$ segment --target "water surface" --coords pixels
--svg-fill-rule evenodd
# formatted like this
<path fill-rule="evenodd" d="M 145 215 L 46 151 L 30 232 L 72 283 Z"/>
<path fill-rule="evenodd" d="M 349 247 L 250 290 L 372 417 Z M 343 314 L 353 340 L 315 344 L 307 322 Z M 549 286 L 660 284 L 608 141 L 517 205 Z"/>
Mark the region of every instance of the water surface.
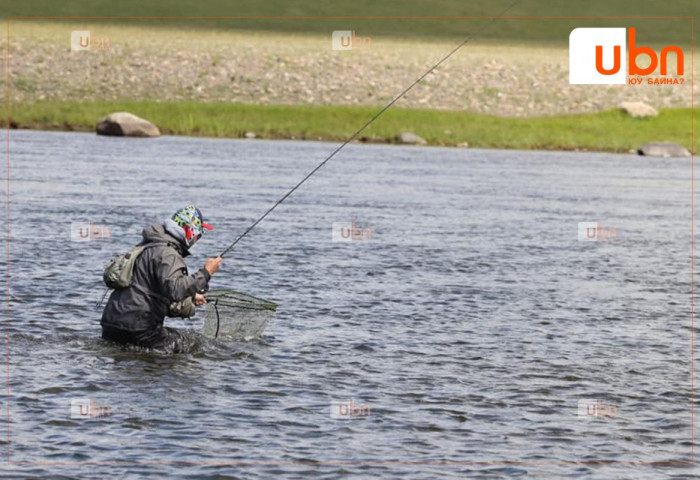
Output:
<path fill-rule="evenodd" d="M 327 143 L 179 138 L 133 139 L 99 137 L 91 134 L 10 131 L 9 450 L 11 461 L 43 464 L 12 467 L 18 476 L 85 478 L 112 475 L 128 478 L 393 478 L 397 479 L 543 477 L 580 478 L 690 478 L 696 471 L 688 467 L 528 465 L 533 463 L 614 462 L 686 462 L 690 460 L 691 262 L 690 161 L 623 155 L 350 145 L 282 205 L 231 252 L 211 287 L 231 288 L 278 302 L 279 310 L 260 340 L 214 342 L 200 336 L 204 316 L 167 323 L 190 331 L 191 354 L 177 355 L 124 351 L 99 339 L 101 269 L 111 256 L 138 242 L 142 228 L 190 202 L 198 205 L 215 228 L 195 248 L 187 263 L 193 271 L 218 252 L 337 146 Z M 353 222 L 373 232 L 370 241 L 331 242 L 333 222 Z M 587 221 L 617 230 L 616 241 L 582 242 L 577 240 L 577 223 Z M 109 409 L 112 415 L 85 420 L 70 419 L 70 400 L 82 398 Z M 71 242 L 71 222 L 111 229 L 108 241 Z M 592 398 L 617 409 L 616 417 L 577 417 L 578 401 Z M 352 400 L 370 411 L 362 418 L 331 418 L 330 403 Z M 251 463 L 247 466 L 129 465 L 153 463 Z M 123 463 L 127 465 L 90 467 L 47 463 Z"/>

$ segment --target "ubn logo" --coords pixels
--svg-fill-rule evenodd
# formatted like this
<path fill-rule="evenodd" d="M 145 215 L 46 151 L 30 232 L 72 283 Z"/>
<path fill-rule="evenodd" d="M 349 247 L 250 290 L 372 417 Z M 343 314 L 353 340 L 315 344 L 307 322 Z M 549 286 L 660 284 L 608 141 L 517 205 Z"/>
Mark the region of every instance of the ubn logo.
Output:
<path fill-rule="evenodd" d="M 612 418 L 618 416 L 618 407 L 614 405 L 604 405 L 600 399 L 582 399 L 578 401 L 577 412 L 579 417 L 588 419 L 609 417 Z"/>
<path fill-rule="evenodd" d="M 347 50 L 367 48 L 371 48 L 371 37 L 360 37 L 355 35 L 355 31 L 332 31 L 332 50 Z"/>
<path fill-rule="evenodd" d="M 369 405 L 364 405 L 354 404 L 352 397 L 348 403 L 336 401 L 331 401 L 330 406 L 330 417 L 336 419 L 361 418 L 365 418 L 369 417 L 371 412 Z"/>
<path fill-rule="evenodd" d="M 100 417 L 107 417 L 112 415 L 111 407 L 107 405 L 102 406 L 98 405 L 91 399 L 71 399 L 71 406 L 70 417 L 73 419 L 82 419 Z"/>
<path fill-rule="evenodd" d="M 603 227 L 600 222 L 578 222 L 578 241 L 614 241 L 618 239 L 618 233 L 617 228 Z"/>
<path fill-rule="evenodd" d="M 627 28 L 577 28 L 572 31 L 569 38 L 569 84 L 628 84 L 628 75 L 644 77 L 656 72 L 658 65 L 661 76 L 667 76 L 669 71 L 669 53 L 675 53 L 676 63 L 676 75 L 680 76 L 684 75 L 684 56 L 681 48 L 674 45 L 665 46 L 658 55 L 648 46 L 637 46 L 635 27 L 629 29 L 629 49 L 627 49 Z M 646 78 L 648 84 L 682 84 L 685 79 L 679 78 Z M 638 63 L 641 54 L 649 58 L 649 65 L 641 68 Z M 629 78 L 629 84 L 642 83 L 643 78 Z M 628 59 L 625 65 L 624 55 Z"/>
<path fill-rule="evenodd" d="M 93 37 L 90 31 L 71 31 L 71 51 L 79 51 L 95 49 L 106 49 L 110 47 L 110 41 L 108 37 L 101 38 Z"/>
<path fill-rule="evenodd" d="M 370 241 L 372 237 L 372 232 L 371 228 L 361 228 L 356 225 L 355 222 L 334 222 L 332 225 L 332 242 Z"/>
<path fill-rule="evenodd" d="M 97 226 L 93 223 L 86 224 L 78 222 L 71 222 L 71 241 L 78 242 L 95 241 L 99 240 L 104 241 L 110 240 L 111 232 L 109 228 Z"/>

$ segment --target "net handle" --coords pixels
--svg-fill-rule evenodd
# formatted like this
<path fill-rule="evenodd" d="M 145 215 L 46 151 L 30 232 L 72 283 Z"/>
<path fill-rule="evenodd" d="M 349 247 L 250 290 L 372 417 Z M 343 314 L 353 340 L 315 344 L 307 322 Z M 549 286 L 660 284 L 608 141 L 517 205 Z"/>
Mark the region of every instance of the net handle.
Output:
<path fill-rule="evenodd" d="M 214 302 L 214 308 L 216 316 L 217 323 L 216 330 L 214 338 L 218 338 L 218 336 L 220 328 L 220 321 L 218 307 L 217 307 L 219 298 L 218 300 L 218 297 Z"/>

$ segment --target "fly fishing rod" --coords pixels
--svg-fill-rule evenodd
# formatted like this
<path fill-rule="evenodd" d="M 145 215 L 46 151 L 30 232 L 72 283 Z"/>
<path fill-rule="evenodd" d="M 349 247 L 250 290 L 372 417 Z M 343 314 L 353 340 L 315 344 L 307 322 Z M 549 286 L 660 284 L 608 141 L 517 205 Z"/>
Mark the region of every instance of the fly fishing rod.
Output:
<path fill-rule="evenodd" d="M 328 156 L 293 187 L 252 224 L 218 256 L 223 258 L 230 250 L 286 199 L 329 161 L 349 143 L 383 114 L 400 99 L 437 68 L 465 45 L 516 5 L 521 0 L 515 0 L 488 23 L 484 25 L 472 34 L 467 37 L 447 54 L 396 96 L 376 114 L 350 136 Z"/>

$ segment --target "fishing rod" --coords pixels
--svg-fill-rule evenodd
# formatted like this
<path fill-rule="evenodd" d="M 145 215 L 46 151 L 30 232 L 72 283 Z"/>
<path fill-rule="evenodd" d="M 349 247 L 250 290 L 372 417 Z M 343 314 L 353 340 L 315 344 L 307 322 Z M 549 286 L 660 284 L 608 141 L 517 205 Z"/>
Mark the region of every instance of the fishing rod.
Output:
<path fill-rule="evenodd" d="M 483 26 L 467 37 L 435 64 L 395 97 L 376 114 L 350 136 L 327 157 L 311 171 L 252 224 L 218 256 L 223 258 L 229 251 L 278 206 L 320 169 L 349 143 L 383 114 L 400 99 L 444 62 L 465 45 L 516 5 L 521 0 L 515 0 L 488 23 Z"/>

